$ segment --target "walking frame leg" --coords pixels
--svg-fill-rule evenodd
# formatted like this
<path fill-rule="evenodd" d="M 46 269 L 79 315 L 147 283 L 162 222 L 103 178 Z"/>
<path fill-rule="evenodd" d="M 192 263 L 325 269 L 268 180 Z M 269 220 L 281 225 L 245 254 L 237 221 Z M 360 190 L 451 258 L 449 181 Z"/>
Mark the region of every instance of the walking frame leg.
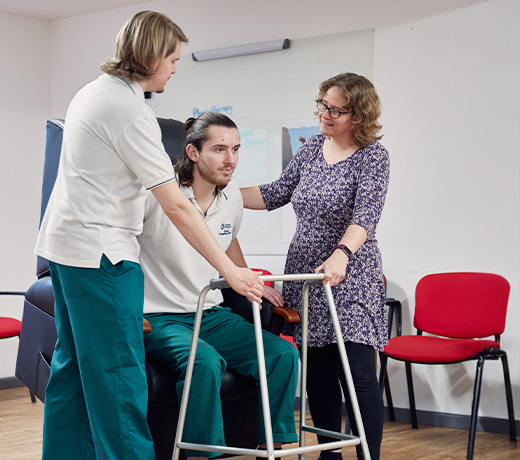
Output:
<path fill-rule="evenodd" d="M 262 403 L 264 426 L 266 441 L 267 456 L 268 460 L 274 460 L 274 445 L 272 431 L 272 425 L 271 421 L 267 382 L 263 342 L 259 304 L 253 300 L 252 304 L 257 353 L 259 369 L 260 387 Z"/>
<path fill-rule="evenodd" d="M 327 297 L 331 319 L 334 329 L 347 384 L 348 391 L 350 396 L 356 424 L 358 429 L 358 433 L 363 454 L 365 460 L 370 460 L 370 455 L 360 411 L 358 402 L 347 356 L 342 333 L 339 323 L 331 288 L 328 283 L 325 287 L 325 292 Z"/>
<path fill-rule="evenodd" d="M 304 285 L 302 296 L 303 301 L 302 310 L 302 331 L 300 355 L 301 368 L 300 389 L 300 418 L 299 441 L 299 447 L 305 446 L 305 439 L 306 431 L 302 428 L 305 426 L 306 406 L 306 397 L 307 389 L 306 391 L 307 377 L 307 349 L 308 327 L 308 294 L 309 286 L 307 282 Z M 305 452 L 299 454 L 299 460 L 305 460 Z"/>
<path fill-rule="evenodd" d="M 208 285 L 201 293 L 200 295 L 194 322 L 193 333 L 192 339 L 186 372 L 182 397 L 180 407 L 176 434 L 173 451 L 172 460 L 178 460 L 179 456 L 179 449 L 178 444 L 181 443 L 183 431 L 190 387 L 196 353 L 198 339 L 199 335 L 205 297 L 210 288 Z"/>
<path fill-rule="evenodd" d="M 272 433 L 272 427 L 269 402 L 264 352 L 259 304 L 253 301 L 253 313 L 257 353 L 259 368 L 260 385 L 266 441 L 267 457 L 270 460 L 274 460 L 274 443 Z M 209 286 L 201 292 L 194 322 L 193 334 L 192 338 L 180 408 L 172 460 L 178 460 L 179 456 L 179 444 L 182 439 L 184 425 L 194 364 L 203 310 L 204 301 L 209 288 Z"/>

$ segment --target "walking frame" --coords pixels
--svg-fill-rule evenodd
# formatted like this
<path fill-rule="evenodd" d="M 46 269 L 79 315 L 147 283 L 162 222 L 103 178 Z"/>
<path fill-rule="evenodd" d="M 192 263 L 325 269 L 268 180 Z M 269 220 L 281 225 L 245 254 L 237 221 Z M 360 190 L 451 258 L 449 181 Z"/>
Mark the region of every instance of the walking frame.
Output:
<path fill-rule="evenodd" d="M 345 375 L 359 436 L 340 433 L 305 425 L 307 368 L 308 301 L 309 289 L 311 285 L 322 284 L 324 273 L 313 274 L 265 275 L 260 277 L 264 282 L 275 281 L 304 281 L 303 290 L 301 365 L 300 396 L 300 422 L 299 447 L 274 450 L 264 353 L 259 304 L 253 300 L 252 305 L 259 370 L 261 397 L 266 440 L 266 450 L 211 445 L 183 442 L 182 437 L 191 381 L 205 298 L 209 290 L 225 288 L 230 287 L 224 279 L 213 280 L 200 293 L 195 319 L 192 339 L 179 415 L 172 460 L 178 460 L 180 449 L 184 449 L 240 455 L 248 455 L 256 457 L 265 457 L 269 460 L 273 460 L 277 457 L 299 454 L 299 460 L 304 460 L 307 452 L 336 449 L 345 446 L 352 446 L 361 445 L 362 450 L 365 460 L 370 460 L 370 456 L 350 368 L 337 315 L 331 288 L 328 283 L 324 286 L 332 322 Z M 327 436 L 339 440 L 315 445 L 305 446 L 305 436 L 306 432 Z"/>

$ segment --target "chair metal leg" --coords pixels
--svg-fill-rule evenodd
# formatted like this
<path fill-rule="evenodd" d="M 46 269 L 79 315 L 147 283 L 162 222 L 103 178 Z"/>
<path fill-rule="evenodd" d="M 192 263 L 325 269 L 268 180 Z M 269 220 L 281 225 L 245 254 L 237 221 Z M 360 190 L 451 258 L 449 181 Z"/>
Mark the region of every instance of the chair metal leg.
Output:
<path fill-rule="evenodd" d="M 350 421 L 347 413 L 346 417 L 344 433 L 348 435 L 349 434 L 351 434 L 352 430 Z"/>
<path fill-rule="evenodd" d="M 478 411 L 482 381 L 483 369 L 485 358 L 482 356 L 477 359 L 476 375 L 475 378 L 474 387 L 472 407 L 469 433 L 467 455 L 467 460 L 471 460 L 473 459 L 476 430 L 477 421 L 478 415 Z"/>
<path fill-rule="evenodd" d="M 510 434 L 510 439 L 512 442 L 516 442 L 516 430 L 512 392 L 510 376 L 507 355 L 505 351 L 503 351 L 500 357 L 501 359 L 503 369 L 506 397 L 507 403 L 509 424 Z"/>
<path fill-rule="evenodd" d="M 394 306 L 393 302 L 387 302 L 388 313 L 387 314 L 387 335 L 389 339 L 391 336 L 392 327 L 394 316 Z"/>
<path fill-rule="evenodd" d="M 407 380 L 407 384 L 409 399 L 412 428 L 414 429 L 418 429 L 417 417 L 416 410 L 414 392 L 413 381 L 412 376 L 411 363 L 405 361 L 406 376 Z"/>
<path fill-rule="evenodd" d="M 395 299 L 387 299 L 386 304 L 388 308 L 388 337 L 391 337 L 392 326 L 395 319 L 396 336 L 402 336 L 402 307 L 401 302 Z"/>
<path fill-rule="evenodd" d="M 31 400 L 32 403 L 36 403 L 36 401 L 35 394 L 31 391 L 29 391 Z"/>
<path fill-rule="evenodd" d="M 380 390 L 385 392 L 390 421 L 396 421 L 395 413 L 387 371 L 387 365 L 388 357 L 380 352 L 379 355 L 380 357 L 381 367 L 379 379 Z M 387 299 L 386 303 L 388 308 L 388 338 L 390 339 L 392 330 L 392 326 L 395 319 L 396 332 L 396 336 L 402 336 L 402 303 L 394 299 Z"/>
<path fill-rule="evenodd" d="M 402 306 L 401 302 L 397 301 L 396 300 L 394 308 L 396 329 L 396 335 L 401 337 L 402 333 Z"/>
<path fill-rule="evenodd" d="M 385 380 L 384 385 L 385 389 L 385 393 L 387 401 L 387 405 L 389 413 L 389 419 L 394 422 L 396 421 L 395 412 L 394 408 L 393 403 L 388 376 L 388 374 L 385 374 Z"/>
<path fill-rule="evenodd" d="M 396 421 L 395 414 L 388 376 L 387 371 L 388 356 L 381 352 L 379 353 L 380 359 L 380 371 L 379 382 L 380 388 L 382 392 L 384 391 L 386 396 L 388 412 L 389 412 L 389 419 L 394 422 Z"/>

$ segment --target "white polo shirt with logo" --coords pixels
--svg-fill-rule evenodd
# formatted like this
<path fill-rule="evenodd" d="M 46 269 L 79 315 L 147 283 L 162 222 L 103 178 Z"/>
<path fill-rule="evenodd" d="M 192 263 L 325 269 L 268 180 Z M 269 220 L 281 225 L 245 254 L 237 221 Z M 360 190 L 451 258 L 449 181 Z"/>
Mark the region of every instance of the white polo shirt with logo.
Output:
<path fill-rule="evenodd" d="M 43 219 L 36 246 L 35 253 L 57 263 L 76 267 L 99 268 L 102 253 L 114 264 L 124 260 L 138 262 L 139 246 L 135 237 L 141 232 L 146 191 L 173 180 L 175 176 L 171 162 L 161 141 L 161 132 L 154 112 L 146 105 L 142 88 L 138 83 L 104 74 L 78 92 L 72 101 L 67 112 L 60 163 L 56 182 Z"/>
<path fill-rule="evenodd" d="M 200 292 L 214 278 L 218 278 L 218 271 L 214 268 L 189 244 L 161 210 L 160 206 L 150 193 L 146 200 L 143 232 L 138 238 L 141 249 L 140 261 L 145 277 L 144 313 L 195 313 Z M 219 245 L 226 251 L 232 241 L 237 235 L 241 224 L 243 212 L 242 196 L 236 184 L 230 181 L 227 187 L 218 192 L 205 216 L 197 204 L 191 187 L 180 187 L 185 196 L 190 200 L 199 211 Z M 208 291 L 204 307 L 205 309 L 213 307 L 221 303 L 223 299 L 220 290 Z"/>

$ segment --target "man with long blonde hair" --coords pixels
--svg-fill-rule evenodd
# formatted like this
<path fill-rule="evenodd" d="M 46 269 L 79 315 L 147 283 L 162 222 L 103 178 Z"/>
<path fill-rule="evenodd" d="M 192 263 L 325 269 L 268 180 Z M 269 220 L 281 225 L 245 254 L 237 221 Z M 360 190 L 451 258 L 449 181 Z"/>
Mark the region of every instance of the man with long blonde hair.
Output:
<path fill-rule="evenodd" d="M 142 11 L 131 18 L 118 34 L 115 57 L 102 64 L 103 75 L 80 90 L 71 103 L 67 112 L 58 176 L 41 227 L 35 252 L 49 260 L 55 298 L 55 314 L 58 337 L 51 365 L 51 376 L 46 390 L 43 445 L 43 460 L 97 459 L 112 460 L 151 460 L 155 458 L 153 444 L 146 420 L 147 393 L 142 326 L 144 285 L 143 273 L 139 263 L 139 247 L 136 237 L 141 231 L 146 189 L 151 191 L 170 220 L 187 240 L 220 272 L 237 291 L 260 302 L 263 282 L 251 270 L 237 267 L 218 245 L 200 215 L 182 193 L 176 183 L 172 164 L 161 142 L 161 132 L 153 111 L 145 103 L 144 92 L 162 92 L 180 57 L 182 43 L 188 41 L 181 29 L 160 12 Z"/>

